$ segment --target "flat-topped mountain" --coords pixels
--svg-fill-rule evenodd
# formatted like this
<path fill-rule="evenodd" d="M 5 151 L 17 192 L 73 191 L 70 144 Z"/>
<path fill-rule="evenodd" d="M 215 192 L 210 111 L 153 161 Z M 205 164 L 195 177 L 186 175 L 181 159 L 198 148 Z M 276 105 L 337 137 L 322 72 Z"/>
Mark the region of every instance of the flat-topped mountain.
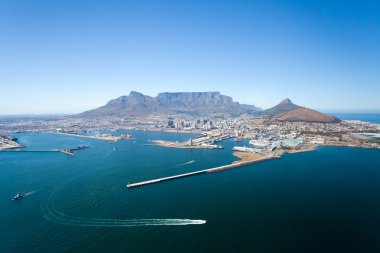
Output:
<path fill-rule="evenodd" d="M 280 121 L 304 122 L 328 123 L 337 123 L 341 121 L 338 118 L 325 114 L 319 112 L 308 108 L 299 106 L 292 103 L 291 99 L 285 99 L 277 105 L 271 108 L 264 111 L 263 113 L 270 116 L 274 119 Z"/>
<path fill-rule="evenodd" d="M 163 93 L 159 93 L 156 99 L 160 105 L 164 106 L 169 109 L 178 113 L 201 114 L 213 114 L 218 113 L 237 114 L 241 114 L 245 112 L 239 103 L 233 101 L 231 97 L 219 94 L 221 92 L 182 92 L 172 93 L 167 92 Z"/>
<path fill-rule="evenodd" d="M 133 91 L 127 96 L 123 96 L 110 101 L 104 106 L 79 114 L 78 116 L 87 117 L 114 116 L 142 116 L 156 114 L 176 114 L 181 113 L 195 115 L 225 114 L 236 115 L 253 112 L 256 107 L 252 106 L 247 107 L 247 105 L 242 106 L 238 102 L 234 102 L 231 97 L 220 94 L 220 92 L 179 92 L 171 93 L 167 92 L 163 93 L 159 93 L 157 97 L 150 97 L 134 91 Z"/>

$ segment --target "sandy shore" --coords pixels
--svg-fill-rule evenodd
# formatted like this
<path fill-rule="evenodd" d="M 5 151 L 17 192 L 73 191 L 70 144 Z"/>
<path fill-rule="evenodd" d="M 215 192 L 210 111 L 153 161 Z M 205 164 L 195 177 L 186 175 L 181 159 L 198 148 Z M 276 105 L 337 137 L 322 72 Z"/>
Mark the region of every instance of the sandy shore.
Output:
<path fill-rule="evenodd" d="M 1 143 L 0 144 L 0 151 L 10 149 L 19 148 L 23 146 L 21 145 L 16 142 L 11 141 L 13 142 Z"/>
<path fill-rule="evenodd" d="M 317 146 L 309 146 L 299 149 L 287 150 L 283 150 L 281 149 L 276 152 L 272 154 L 262 154 L 251 152 L 241 152 L 237 151 L 233 153 L 233 157 L 234 156 L 240 159 L 240 160 L 233 162 L 233 164 L 246 163 L 251 163 L 278 158 L 281 158 L 283 154 L 287 153 L 291 154 L 307 152 L 314 151 L 316 147 Z"/>
<path fill-rule="evenodd" d="M 233 156 L 234 156 L 241 159 L 232 163 L 238 163 L 250 161 L 254 162 L 255 161 L 259 161 L 270 158 L 273 158 L 273 156 L 260 154 L 256 153 L 248 152 L 237 152 L 239 151 L 235 152 L 234 151 Z"/>

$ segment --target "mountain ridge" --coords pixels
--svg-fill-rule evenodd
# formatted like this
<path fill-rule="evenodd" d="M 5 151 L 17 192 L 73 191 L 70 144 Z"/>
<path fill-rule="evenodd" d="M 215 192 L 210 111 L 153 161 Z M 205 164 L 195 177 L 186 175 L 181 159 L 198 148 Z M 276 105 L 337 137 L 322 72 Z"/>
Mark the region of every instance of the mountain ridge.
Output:
<path fill-rule="evenodd" d="M 132 90 L 128 96 L 122 96 L 115 99 L 111 100 L 105 105 L 92 110 L 86 111 L 76 116 L 83 117 L 119 116 L 146 116 L 152 114 L 180 114 L 201 115 L 218 114 L 238 115 L 246 113 L 252 113 L 260 109 L 252 105 L 248 105 L 249 109 L 245 106 L 233 101 L 232 97 L 223 95 L 219 92 L 166 92 L 160 93 L 155 97 L 148 96 Z"/>
<path fill-rule="evenodd" d="M 148 96 L 132 90 L 129 95 L 116 98 L 109 101 L 103 106 L 75 115 L 78 117 L 101 117 L 108 116 L 131 117 L 143 117 L 151 115 L 169 115 L 182 114 L 194 116 L 238 116 L 244 114 L 254 114 L 261 110 L 253 105 L 242 104 L 233 101 L 232 97 L 224 95 L 217 91 L 209 92 L 166 92 L 160 93 L 155 97 Z M 338 118 L 304 107 L 294 104 L 288 97 L 278 104 L 271 108 L 260 112 L 260 115 L 265 116 L 277 121 L 298 122 L 306 122 L 337 123 L 341 121 Z"/>

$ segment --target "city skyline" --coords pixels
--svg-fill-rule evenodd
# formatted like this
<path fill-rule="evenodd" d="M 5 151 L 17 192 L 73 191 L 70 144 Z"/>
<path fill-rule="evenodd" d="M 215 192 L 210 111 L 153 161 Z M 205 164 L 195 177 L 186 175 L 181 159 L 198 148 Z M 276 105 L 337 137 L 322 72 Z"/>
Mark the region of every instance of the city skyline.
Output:
<path fill-rule="evenodd" d="M 161 92 L 219 91 L 241 103 L 251 104 L 266 109 L 275 105 L 285 98 L 290 98 L 294 103 L 322 111 L 349 112 L 379 112 L 380 70 L 380 5 L 374 1 L 264 1 L 217 1 L 164 2 L 104 1 L 17 1 L 1 1 L 0 6 L 0 80 L 2 91 L 0 95 L 0 114 L 69 114 L 78 113 L 101 106 L 110 100 L 137 91 L 150 96 L 155 96 Z"/>

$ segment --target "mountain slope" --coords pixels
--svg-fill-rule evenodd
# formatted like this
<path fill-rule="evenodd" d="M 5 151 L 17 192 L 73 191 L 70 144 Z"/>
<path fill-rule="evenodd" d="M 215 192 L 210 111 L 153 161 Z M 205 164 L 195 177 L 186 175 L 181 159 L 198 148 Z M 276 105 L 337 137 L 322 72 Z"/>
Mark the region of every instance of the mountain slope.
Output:
<path fill-rule="evenodd" d="M 146 96 L 133 90 L 128 96 L 123 96 L 110 101 L 104 106 L 88 111 L 82 113 L 76 116 L 83 117 L 123 116 L 142 116 L 158 114 L 176 114 L 181 113 L 193 115 L 226 115 L 239 115 L 245 113 L 252 113 L 254 106 L 251 106 L 249 111 L 245 106 L 241 106 L 238 102 L 234 102 L 232 98 L 228 96 L 222 95 L 218 92 L 193 92 L 159 93 L 157 97 Z"/>
<path fill-rule="evenodd" d="M 280 121 L 284 121 L 303 122 L 308 122 L 327 123 L 337 123 L 341 121 L 338 118 L 328 115 L 319 112 L 314 110 L 303 107 L 301 107 L 294 110 L 287 112 L 284 113 L 278 116 L 276 119 Z"/>
<path fill-rule="evenodd" d="M 89 117 L 112 116 L 139 116 L 146 115 L 154 113 L 164 113 L 168 111 L 167 109 L 159 105 L 156 100 L 152 97 L 143 95 L 143 94 L 133 91 L 127 96 L 122 96 L 110 101 L 105 105 L 101 107 L 88 111 L 79 114 L 79 116 Z"/>
<path fill-rule="evenodd" d="M 291 100 L 287 98 L 279 103 L 279 104 L 271 108 L 264 111 L 265 114 L 270 115 L 278 115 L 278 114 L 294 110 L 298 108 L 300 108 L 300 106 L 293 104 Z"/>
<path fill-rule="evenodd" d="M 327 123 L 337 123 L 341 121 L 338 118 L 318 112 L 318 111 L 296 105 L 292 103 L 290 99 L 285 99 L 277 105 L 271 108 L 264 111 L 264 114 L 270 116 L 274 119 L 279 121 L 300 122 L 306 122 Z"/>

